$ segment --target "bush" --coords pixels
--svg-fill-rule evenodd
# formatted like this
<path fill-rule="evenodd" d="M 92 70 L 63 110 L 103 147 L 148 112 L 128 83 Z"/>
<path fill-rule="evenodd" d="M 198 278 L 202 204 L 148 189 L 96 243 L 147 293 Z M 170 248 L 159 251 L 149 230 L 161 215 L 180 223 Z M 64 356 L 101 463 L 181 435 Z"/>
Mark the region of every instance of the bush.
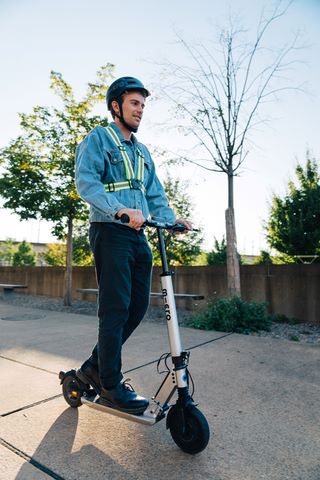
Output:
<path fill-rule="evenodd" d="M 264 250 L 261 250 L 260 254 L 256 261 L 255 262 L 256 265 L 272 265 L 273 263 L 273 261 L 270 255 L 270 253 Z"/>
<path fill-rule="evenodd" d="M 12 261 L 13 266 L 32 266 L 36 265 L 36 254 L 33 249 L 32 245 L 24 240 L 18 245 L 18 247 L 17 251 L 13 254 L 13 263 Z"/>
<path fill-rule="evenodd" d="M 191 326 L 195 328 L 207 330 L 215 330 L 227 332 L 232 332 L 249 334 L 251 332 L 255 332 L 259 330 L 265 330 L 269 331 L 271 327 L 271 319 L 267 312 L 265 303 L 247 302 L 238 297 L 235 297 L 230 300 L 222 299 L 216 299 L 210 302 L 206 310 L 193 317 L 191 321 Z"/>
<path fill-rule="evenodd" d="M 214 244 L 214 249 L 211 251 L 207 253 L 207 264 L 210 265 L 226 265 L 227 261 L 227 247 L 225 238 L 223 237 L 220 243 L 219 242 L 215 237 Z"/>

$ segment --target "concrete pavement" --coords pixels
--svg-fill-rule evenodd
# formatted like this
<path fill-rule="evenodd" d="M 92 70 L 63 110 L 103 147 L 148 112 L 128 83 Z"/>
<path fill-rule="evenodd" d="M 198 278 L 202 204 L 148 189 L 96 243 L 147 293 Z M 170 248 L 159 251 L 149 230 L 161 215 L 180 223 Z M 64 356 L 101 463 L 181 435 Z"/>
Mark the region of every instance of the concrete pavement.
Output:
<path fill-rule="evenodd" d="M 283 340 L 200 331 L 182 328 L 183 346 L 191 349 L 190 369 L 196 385 L 195 398 L 209 422 L 212 434 L 207 450 L 194 456 L 183 453 L 174 443 L 163 421 L 150 428 L 87 408 L 71 409 L 63 399 L 57 374 L 61 370 L 77 366 L 87 357 L 96 338 L 96 321 L 95 317 L 17 307 L 0 302 L 0 480 L 33 480 L 54 478 L 67 480 L 98 479 L 127 480 L 159 479 L 217 480 L 320 480 L 320 439 L 319 416 L 320 392 L 320 348 Z M 168 350 L 165 325 L 143 322 L 124 348 L 124 371 L 133 370 L 128 375 L 138 392 L 148 397 L 153 395 L 161 380 L 154 363 L 147 365 Z"/>

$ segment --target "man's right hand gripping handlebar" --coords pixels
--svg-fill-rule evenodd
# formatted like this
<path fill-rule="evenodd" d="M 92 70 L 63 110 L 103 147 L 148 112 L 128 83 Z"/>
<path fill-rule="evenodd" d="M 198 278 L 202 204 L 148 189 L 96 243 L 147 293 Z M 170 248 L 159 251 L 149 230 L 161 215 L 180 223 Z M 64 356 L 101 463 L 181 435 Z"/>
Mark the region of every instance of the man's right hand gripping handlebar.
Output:
<path fill-rule="evenodd" d="M 145 219 L 143 215 L 141 210 L 126 208 L 122 209 L 120 209 L 115 216 L 116 219 L 121 219 L 122 223 L 127 223 L 128 226 L 134 229 L 139 231 L 144 223 Z"/>
<path fill-rule="evenodd" d="M 148 226 L 164 228 L 173 232 L 177 234 L 181 233 L 185 233 L 189 231 L 200 231 L 197 229 L 195 229 L 190 221 L 183 219 L 178 219 L 174 225 L 158 223 L 153 221 L 145 220 L 140 210 L 130 209 L 121 209 L 116 214 L 115 218 L 120 220 L 123 223 L 139 231 L 143 227 Z M 131 212 L 134 212 L 134 217 L 133 217 Z"/>

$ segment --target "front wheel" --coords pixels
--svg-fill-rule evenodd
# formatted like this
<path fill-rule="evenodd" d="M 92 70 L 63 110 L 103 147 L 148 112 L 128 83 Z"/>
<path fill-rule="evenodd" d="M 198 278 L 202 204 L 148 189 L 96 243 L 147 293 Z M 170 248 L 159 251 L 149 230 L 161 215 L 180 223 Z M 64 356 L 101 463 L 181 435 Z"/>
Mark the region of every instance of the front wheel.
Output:
<path fill-rule="evenodd" d="M 193 405 L 184 408 L 174 405 L 168 413 L 167 422 L 167 426 L 175 443 L 186 453 L 195 454 L 204 450 L 209 442 L 210 434 L 208 422 L 202 412 Z"/>

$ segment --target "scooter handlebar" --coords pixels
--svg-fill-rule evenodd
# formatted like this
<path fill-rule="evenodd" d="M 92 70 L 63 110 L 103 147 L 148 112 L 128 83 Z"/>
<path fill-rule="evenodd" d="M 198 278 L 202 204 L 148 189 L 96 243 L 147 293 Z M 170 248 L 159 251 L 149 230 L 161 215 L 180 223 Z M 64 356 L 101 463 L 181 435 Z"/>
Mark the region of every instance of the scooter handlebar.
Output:
<path fill-rule="evenodd" d="M 143 223 L 142 227 L 150 227 L 163 229 L 170 230 L 177 232 L 182 232 L 186 231 L 186 226 L 183 224 L 179 223 L 173 224 L 158 222 L 151 220 L 147 220 Z M 121 223 L 128 224 L 130 221 L 130 217 L 126 214 L 122 214 L 120 218 Z M 195 229 L 191 229 L 194 231 L 198 231 L 200 230 Z"/>
<path fill-rule="evenodd" d="M 125 224 L 130 222 L 130 219 L 128 215 L 126 214 L 122 214 L 120 218 L 121 223 L 124 223 Z M 118 218 L 120 217 L 115 217 Z"/>

